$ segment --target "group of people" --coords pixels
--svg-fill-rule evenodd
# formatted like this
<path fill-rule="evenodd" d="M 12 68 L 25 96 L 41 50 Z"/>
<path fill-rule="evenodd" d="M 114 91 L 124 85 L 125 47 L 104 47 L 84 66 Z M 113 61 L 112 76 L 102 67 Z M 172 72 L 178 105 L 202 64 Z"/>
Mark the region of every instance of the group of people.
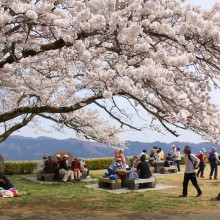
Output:
<path fill-rule="evenodd" d="M 190 180 L 197 191 L 197 197 L 200 197 L 202 195 L 202 191 L 198 183 L 197 177 L 204 178 L 204 172 L 206 165 L 206 161 L 209 160 L 211 171 L 210 169 L 209 179 L 211 180 L 214 173 L 214 179 L 217 180 L 218 178 L 218 166 L 220 162 L 217 151 L 217 147 L 213 147 L 211 152 L 207 155 L 206 149 L 204 148 L 196 155 L 192 154 L 192 150 L 189 146 L 185 146 L 183 152 L 184 154 L 185 168 L 182 193 L 179 197 L 188 197 L 188 184 Z M 150 163 L 147 162 L 146 159 L 157 161 L 161 161 L 164 160 L 164 166 L 176 165 L 180 172 L 181 155 L 180 148 L 178 148 L 174 145 L 172 145 L 170 153 L 168 153 L 166 158 L 164 153 L 161 148 L 154 147 L 152 148 L 149 156 L 146 149 L 143 150 L 139 156 L 134 156 L 132 162 L 131 167 L 132 171 L 129 177 L 131 179 L 138 178 L 142 179 L 149 178 L 152 176 L 150 169 Z M 115 175 L 115 171 L 119 169 L 126 168 L 125 163 L 125 157 L 122 152 L 123 151 L 118 151 L 115 155 L 115 163 L 109 166 L 106 174 L 105 172 L 105 176 L 109 176 L 117 179 L 117 175 Z M 220 200 L 220 194 L 215 198 Z"/>
<path fill-rule="evenodd" d="M 190 180 L 196 189 L 198 194 L 197 193 L 197 197 L 200 197 L 202 195 L 202 191 L 198 183 L 197 178 L 197 177 L 201 176 L 200 177 L 204 178 L 204 171 L 206 164 L 206 150 L 203 148 L 199 153 L 195 155 L 191 153 L 191 148 L 188 146 L 186 146 L 183 151 L 185 155 L 185 169 L 183 185 L 183 189 L 182 193 L 179 197 L 187 197 L 188 195 L 188 184 Z M 211 152 L 210 152 L 208 156 L 208 160 L 210 163 L 211 170 L 210 172 L 209 179 L 211 180 L 214 172 L 214 179 L 217 180 L 218 170 L 218 166 L 220 162 L 217 151 L 217 147 L 213 147 Z M 220 194 L 215 198 L 220 201 Z M 196 169 L 198 169 L 198 172 L 196 172 Z"/>
<path fill-rule="evenodd" d="M 60 175 L 63 176 L 62 181 L 62 182 L 67 183 L 69 179 L 72 182 L 80 181 L 81 175 L 84 172 L 86 172 L 86 175 L 89 176 L 89 170 L 86 166 L 86 164 L 84 160 L 79 160 L 81 159 L 76 158 L 71 162 L 69 162 L 69 157 L 66 153 L 62 158 L 60 154 L 58 154 L 57 153 L 55 161 L 52 156 L 48 156 L 48 158 L 45 154 L 39 164 L 38 170 L 37 171 L 39 179 L 43 179 L 43 174 L 46 173 L 53 173 L 54 175 L 54 179 L 60 180 L 59 179 Z"/>
<path fill-rule="evenodd" d="M 136 179 L 141 178 L 139 179 L 143 179 L 150 178 L 152 175 L 150 169 L 150 165 L 146 160 L 148 157 L 147 151 L 145 150 L 143 150 L 139 156 L 140 157 L 135 156 L 134 155 L 133 160 L 130 168 L 129 167 L 126 163 L 126 157 L 123 155 L 122 150 L 117 151 L 116 149 L 115 156 L 115 160 L 113 164 L 109 166 L 107 172 L 105 172 L 104 177 L 108 177 L 111 179 L 117 179 L 118 177 L 116 173 L 117 170 L 123 169 L 133 169 L 129 178 L 135 179 L 131 176 L 135 173 L 138 174 L 134 176 L 136 176 Z"/>

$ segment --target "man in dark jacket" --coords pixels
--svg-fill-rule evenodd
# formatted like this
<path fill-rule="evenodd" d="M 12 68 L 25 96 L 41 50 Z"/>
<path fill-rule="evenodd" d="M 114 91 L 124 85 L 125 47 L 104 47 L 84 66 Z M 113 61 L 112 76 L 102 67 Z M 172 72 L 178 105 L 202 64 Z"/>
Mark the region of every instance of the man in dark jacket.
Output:
<path fill-rule="evenodd" d="M 151 174 L 150 170 L 149 165 L 146 161 L 146 156 L 144 155 L 142 155 L 140 159 L 141 161 L 137 166 L 137 170 L 139 174 L 139 178 L 142 179 L 146 179 L 151 178 Z"/>
<path fill-rule="evenodd" d="M 62 182 L 66 183 L 70 176 L 71 181 L 74 182 L 74 175 L 73 171 L 69 170 L 68 160 L 69 156 L 68 155 L 64 155 L 63 158 L 63 159 L 59 167 L 59 174 L 64 175 Z"/>
<path fill-rule="evenodd" d="M 9 179 L 7 178 L 6 177 L 4 174 L 0 174 L 0 187 L 1 187 L 5 190 L 14 189 L 14 187 L 11 183 Z"/>
<path fill-rule="evenodd" d="M 55 160 L 54 162 L 52 156 L 48 156 L 48 160 L 46 160 L 44 170 L 42 170 L 46 173 L 54 173 L 57 166 Z"/>

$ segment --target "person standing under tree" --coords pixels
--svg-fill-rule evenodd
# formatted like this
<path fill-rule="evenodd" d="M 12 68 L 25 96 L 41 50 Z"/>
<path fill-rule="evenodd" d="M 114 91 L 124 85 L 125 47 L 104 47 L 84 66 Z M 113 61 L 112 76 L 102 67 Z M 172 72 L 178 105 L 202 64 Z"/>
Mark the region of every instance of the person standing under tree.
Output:
<path fill-rule="evenodd" d="M 202 193 L 202 192 L 198 183 L 196 176 L 195 169 L 197 169 L 199 165 L 200 161 L 195 155 L 191 154 L 191 149 L 189 146 L 185 146 L 184 151 L 183 151 L 185 155 L 185 171 L 184 175 L 183 188 L 182 195 L 178 196 L 181 197 L 187 197 L 188 193 L 188 184 L 190 179 L 193 185 L 196 189 L 198 193 L 197 196 L 197 197 L 201 197 Z"/>
<path fill-rule="evenodd" d="M 178 169 L 178 172 L 182 171 L 180 169 L 181 157 L 180 148 L 176 148 L 175 157 L 175 163 Z"/>
<path fill-rule="evenodd" d="M 212 151 L 209 155 L 209 158 L 208 159 L 210 163 L 211 169 L 209 178 L 211 181 L 213 173 L 214 173 L 214 179 L 217 180 L 218 178 L 218 165 L 220 161 L 218 157 L 217 149 L 218 148 L 214 147 L 213 146 Z"/>
<path fill-rule="evenodd" d="M 198 156 L 197 156 L 200 160 L 199 169 L 197 173 L 197 177 L 201 176 L 199 177 L 204 178 L 204 175 L 205 165 L 206 167 L 205 162 L 206 157 L 205 154 L 206 151 L 203 147 L 202 152 L 201 150 Z"/>

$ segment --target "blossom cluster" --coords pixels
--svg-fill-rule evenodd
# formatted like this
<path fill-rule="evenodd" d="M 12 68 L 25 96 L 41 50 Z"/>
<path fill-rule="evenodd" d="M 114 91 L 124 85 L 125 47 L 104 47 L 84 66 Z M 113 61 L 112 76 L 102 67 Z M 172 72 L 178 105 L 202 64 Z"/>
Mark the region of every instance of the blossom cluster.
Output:
<path fill-rule="evenodd" d="M 131 119 L 129 111 L 125 109 L 122 102 L 115 102 L 114 98 L 119 96 L 125 98 L 135 110 L 142 108 L 152 119 L 160 122 L 162 127 L 174 134 L 176 133 L 168 125 L 189 129 L 213 141 L 218 141 L 220 133 L 220 115 L 219 108 L 211 103 L 210 92 L 214 89 L 219 87 L 220 65 L 220 4 L 216 3 L 210 10 L 190 5 L 184 5 L 178 0 L 90 0 L 86 1 L 76 0 L 42 0 L 34 1 L 12 0 L 2 0 L 0 4 L 0 94 L 0 119 L 6 113 L 10 113 L 21 107 L 39 107 L 50 106 L 61 111 L 50 112 L 41 110 L 38 115 L 43 114 L 54 119 L 61 125 L 65 125 L 63 118 L 65 113 L 65 122 L 74 129 L 77 133 L 93 139 L 114 143 L 118 142 L 117 133 L 125 126 L 132 128 L 138 127 Z M 116 120 L 113 124 L 100 118 L 99 114 L 90 109 L 99 109 L 99 112 L 103 111 Z M 17 118 L 25 116 L 23 111 L 20 115 L 13 116 L 1 121 L 8 123 L 9 127 L 17 123 Z M 73 107 L 74 112 L 62 112 L 65 107 Z"/>

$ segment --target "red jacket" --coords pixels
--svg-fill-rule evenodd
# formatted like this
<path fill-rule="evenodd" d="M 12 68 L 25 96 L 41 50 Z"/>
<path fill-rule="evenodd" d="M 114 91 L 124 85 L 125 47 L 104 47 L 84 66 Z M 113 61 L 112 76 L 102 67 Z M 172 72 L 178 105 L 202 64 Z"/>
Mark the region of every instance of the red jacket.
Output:
<path fill-rule="evenodd" d="M 72 170 L 79 170 L 80 168 L 80 163 L 75 161 L 73 161 L 71 166 L 72 168 Z"/>

